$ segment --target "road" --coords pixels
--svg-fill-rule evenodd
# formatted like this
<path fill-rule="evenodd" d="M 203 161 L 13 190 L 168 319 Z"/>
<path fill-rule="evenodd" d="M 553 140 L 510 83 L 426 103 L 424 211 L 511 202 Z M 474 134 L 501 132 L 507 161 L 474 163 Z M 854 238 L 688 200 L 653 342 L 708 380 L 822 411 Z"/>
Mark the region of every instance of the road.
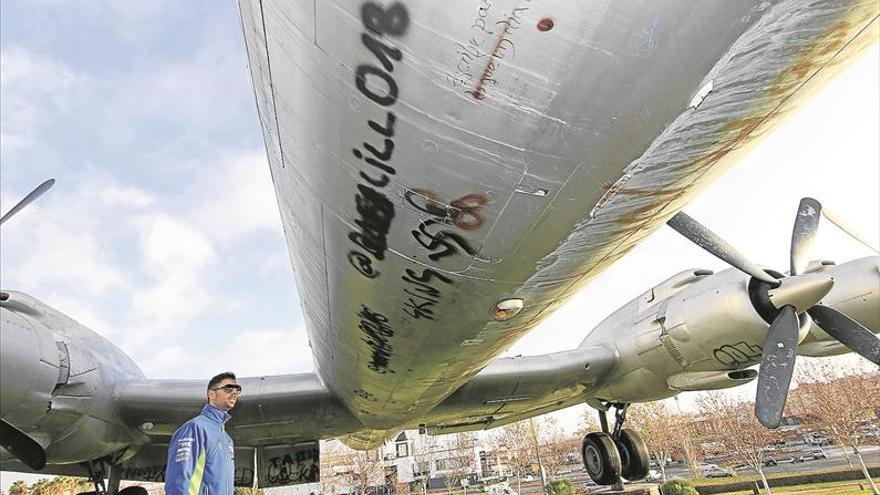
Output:
<path fill-rule="evenodd" d="M 779 465 L 765 467 L 764 472 L 768 474 L 783 472 L 798 472 L 830 469 L 849 466 L 842 450 L 836 447 L 822 447 L 829 458 L 825 459 L 811 460 L 795 464 L 791 459 L 808 453 L 814 448 L 802 445 L 795 449 L 768 454 L 769 457 L 773 457 L 778 461 Z M 873 445 L 861 447 L 863 459 L 867 465 L 875 465 L 880 464 L 880 446 Z M 675 467 L 666 469 L 667 477 L 693 478 L 689 469 L 682 467 Z M 751 467 L 736 470 L 738 474 L 748 474 L 756 472 Z M 855 455 L 849 454 L 854 468 L 858 469 L 858 462 Z"/>
<path fill-rule="evenodd" d="M 799 444 L 789 449 L 769 454 L 780 463 L 776 466 L 766 467 L 764 471 L 768 474 L 784 472 L 788 473 L 797 472 L 835 469 L 848 466 L 846 458 L 838 447 L 822 447 L 828 456 L 827 459 L 812 460 L 794 464 L 790 459 L 809 453 L 814 447 Z M 581 464 L 564 466 L 558 478 L 565 478 L 570 479 L 579 492 L 585 488 L 595 488 Z M 863 457 L 867 466 L 875 466 L 880 465 L 880 446 L 873 445 L 860 448 Z M 667 478 L 679 478 L 692 479 L 691 471 L 684 467 L 671 467 L 666 469 Z M 522 484 L 522 495 L 530 495 L 542 493 L 540 481 Z M 746 468 L 736 470 L 738 474 L 747 475 L 754 473 L 754 469 Z M 854 455 L 850 455 L 854 468 L 859 469 L 857 460 Z M 511 488 L 517 489 L 515 478 L 511 478 L 510 483 Z"/>

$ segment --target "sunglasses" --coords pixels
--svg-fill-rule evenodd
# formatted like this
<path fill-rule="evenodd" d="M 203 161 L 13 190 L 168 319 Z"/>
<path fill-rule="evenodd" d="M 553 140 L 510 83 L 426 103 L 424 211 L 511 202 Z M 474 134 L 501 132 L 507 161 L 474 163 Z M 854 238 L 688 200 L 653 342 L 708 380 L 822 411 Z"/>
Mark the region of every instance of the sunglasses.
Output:
<path fill-rule="evenodd" d="M 236 392 L 241 393 L 242 389 L 241 385 L 235 384 L 228 384 L 221 387 L 213 388 L 209 390 L 214 391 L 222 390 L 227 393 L 231 393 Z"/>

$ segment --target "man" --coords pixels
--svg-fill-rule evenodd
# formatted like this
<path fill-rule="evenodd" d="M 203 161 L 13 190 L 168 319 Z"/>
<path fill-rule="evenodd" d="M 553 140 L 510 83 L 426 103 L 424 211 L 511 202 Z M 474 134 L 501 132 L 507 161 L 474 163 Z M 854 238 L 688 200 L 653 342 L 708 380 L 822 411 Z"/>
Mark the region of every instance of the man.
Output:
<path fill-rule="evenodd" d="M 199 415 L 184 423 L 174 434 L 169 445 L 165 482 L 166 495 L 234 495 L 234 450 L 232 438 L 226 433 L 224 425 L 231 417 L 228 411 L 234 407 L 241 392 L 241 386 L 237 384 L 235 375 L 230 372 L 224 372 L 210 379 L 207 388 L 207 402 Z"/>

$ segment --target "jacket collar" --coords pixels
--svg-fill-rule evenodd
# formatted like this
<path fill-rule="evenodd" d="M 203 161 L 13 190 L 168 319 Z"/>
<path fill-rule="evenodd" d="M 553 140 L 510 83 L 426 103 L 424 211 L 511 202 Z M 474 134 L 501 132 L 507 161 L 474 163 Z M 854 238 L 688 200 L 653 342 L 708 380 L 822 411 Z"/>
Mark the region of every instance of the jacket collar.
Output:
<path fill-rule="evenodd" d="M 205 416 L 213 421 L 221 424 L 225 424 L 232 417 L 229 413 L 213 406 L 209 403 L 204 406 L 201 412 L 201 415 Z"/>

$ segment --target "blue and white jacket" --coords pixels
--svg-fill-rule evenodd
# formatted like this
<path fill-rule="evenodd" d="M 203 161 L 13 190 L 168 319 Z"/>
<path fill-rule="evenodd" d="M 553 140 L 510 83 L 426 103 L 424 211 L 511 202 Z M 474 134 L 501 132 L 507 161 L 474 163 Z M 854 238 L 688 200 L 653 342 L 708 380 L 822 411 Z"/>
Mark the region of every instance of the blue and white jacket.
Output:
<path fill-rule="evenodd" d="M 174 434 L 169 445 L 165 482 L 166 495 L 234 495 L 234 447 L 232 439 L 225 430 L 224 425 L 231 417 L 228 413 L 207 403 L 199 415 L 183 424 Z"/>

